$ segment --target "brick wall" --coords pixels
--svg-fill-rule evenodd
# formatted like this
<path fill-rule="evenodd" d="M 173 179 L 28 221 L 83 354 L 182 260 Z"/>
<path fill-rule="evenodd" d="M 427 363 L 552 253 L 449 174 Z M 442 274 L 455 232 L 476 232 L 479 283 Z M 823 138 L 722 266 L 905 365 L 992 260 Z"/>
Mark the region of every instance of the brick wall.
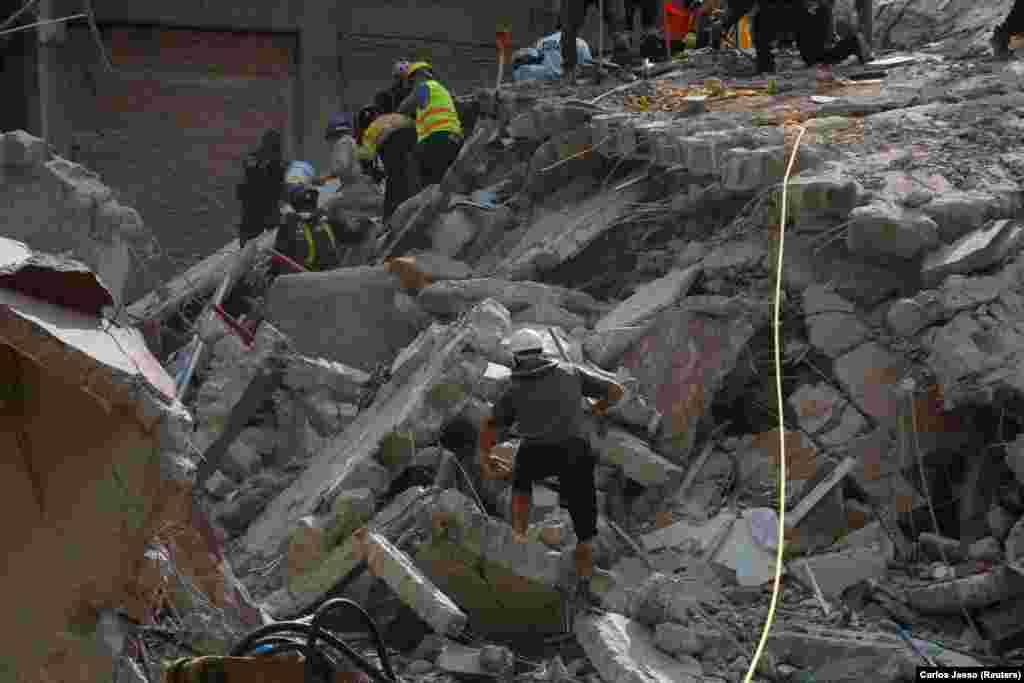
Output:
<path fill-rule="evenodd" d="M 263 132 L 270 127 L 286 128 L 291 101 L 290 61 L 293 39 L 287 36 L 144 30 L 108 30 L 105 36 L 116 72 L 107 74 L 95 64 L 95 51 L 87 32 L 73 31 L 68 46 L 87 66 L 69 79 L 68 88 L 76 160 L 101 174 L 105 182 L 118 191 L 123 202 L 136 208 L 160 240 L 167 257 L 161 268 L 165 277 L 177 273 L 219 248 L 235 235 L 239 207 L 233 192 L 241 174 L 240 160 L 257 145 Z"/>

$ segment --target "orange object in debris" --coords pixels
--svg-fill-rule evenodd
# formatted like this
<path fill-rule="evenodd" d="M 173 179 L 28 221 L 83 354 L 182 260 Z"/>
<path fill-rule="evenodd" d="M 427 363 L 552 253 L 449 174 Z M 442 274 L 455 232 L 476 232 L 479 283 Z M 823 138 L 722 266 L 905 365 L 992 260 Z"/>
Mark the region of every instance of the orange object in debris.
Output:
<path fill-rule="evenodd" d="M 676 7 L 673 2 L 669 1 L 663 4 L 663 10 L 666 39 L 669 41 L 684 41 L 688 33 L 692 32 L 697 19 L 697 15 L 684 8 Z"/>
<path fill-rule="evenodd" d="M 505 55 L 509 55 L 512 50 L 512 42 L 511 29 L 505 25 L 499 25 L 496 30 L 496 43 L 498 51 Z"/>

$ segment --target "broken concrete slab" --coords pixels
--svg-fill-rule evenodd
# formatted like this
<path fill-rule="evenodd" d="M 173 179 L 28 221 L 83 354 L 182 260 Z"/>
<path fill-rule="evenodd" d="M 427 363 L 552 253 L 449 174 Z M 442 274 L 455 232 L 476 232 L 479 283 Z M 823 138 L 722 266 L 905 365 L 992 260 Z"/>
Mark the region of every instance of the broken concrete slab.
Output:
<path fill-rule="evenodd" d="M 5 207 L 2 233 L 6 237 L 27 243 L 31 248 L 52 253 L 70 253 L 99 275 L 119 306 L 133 300 L 150 288 L 158 285 L 150 271 L 158 265 L 159 244 L 152 230 L 145 225 L 137 211 L 119 203 L 111 189 L 93 171 L 61 157 L 52 155 L 44 141 L 23 131 L 0 133 L 0 149 L 4 150 L 0 162 L 4 180 L 0 193 L 0 203 Z"/>
<path fill-rule="evenodd" d="M 388 361 L 413 340 L 420 331 L 419 321 L 401 314 L 394 306 L 395 297 L 400 290 L 395 278 L 382 267 L 356 267 L 317 273 L 304 273 L 282 276 L 276 279 L 268 294 L 267 318 L 292 339 L 298 352 L 340 362 L 370 373 L 378 363 Z M 311 319 L 318 322 L 310 326 Z"/>
<path fill-rule="evenodd" d="M 922 283 L 929 288 L 936 287 L 947 277 L 952 274 L 966 274 L 991 267 L 1000 262 L 1019 248 L 1024 240 L 1024 226 L 1017 222 L 1008 220 L 1000 220 L 987 227 L 968 233 L 952 244 L 941 248 L 930 254 L 925 258 L 922 268 Z"/>
<path fill-rule="evenodd" d="M 939 246 L 938 229 L 934 221 L 925 214 L 881 201 L 875 201 L 867 205 L 855 208 L 850 213 L 850 224 L 847 235 L 847 246 L 851 253 L 910 260 Z"/>
<path fill-rule="evenodd" d="M 946 243 L 953 243 L 969 232 L 980 229 L 996 210 L 1000 202 L 995 196 L 982 192 L 953 190 L 939 194 L 922 207 L 922 211 L 934 220 L 938 227 L 940 239 Z"/>
<path fill-rule="evenodd" d="M 573 208 L 571 212 L 558 211 L 545 214 L 530 226 L 511 253 L 507 254 L 496 270 L 499 275 L 507 276 L 522 272 L 529 272 L 536 263 L 549 268 L 568 261 L 580 253 L 591 243 L 619 222 L 634 203 L 641 201 L 648 188 L 647 183 L 640 183 L 618 192 L 596 194 Z"/>
<path fill-rule="evenodd" d="M 650 331 L 654 323 L 652 319 L 640 325 L 635 326 L 609 329 L 602 331 L 595 331 L 587 335 L 583 342 L 583 348 L 586 354 L 587 358 L 603 369 L 613 371 L 618 367 L 620 359 L 627 351 Z"/>
<path fill-rule="evenodd" d="M 662 427 L 662 437 L 655 450 L 675 463 L 683 462 L 692 449 L 698 424 L 704 419 L 714 397 L 757 328 L 759 317 L 754 315 L 724 319 L 715 318 L 678 309 L 665 309 L 657 318 L 649 333 L 624 355 L 622 363 L 639 381 L 645 395 L 653 399 L 655 405 L 665 417 Z"/>
<path fill-rule="evenodd" d="M 965 608 L 970 610 L 983 608 L 1024 594 L 1024 577 L 1010 569 L 1005 567 L 996 567 L 989 571 L 950 581 L 941 581 L 923 586 L 910 588 L 906 593 L 908 604 L 923 614 L 958 614 Z"/>
<path fill-rule="evenodd" d="M 529 324 L 560 327 L 569 330 L 586 326 L 586 318 L 567 310 L 548 300 L 542 300 L 536 304 L 516 314 L 511 321 L 516 325 Z"/>
<path fill-rule="evenodd" d="M 737 519 L 735 513 L 728 511 L 722 511 L 715 517 L 703 524 L 694 524 L 687 521 L 681 521 L 664 528 L 653 531 L 640 538 L 646 550 L 650 552 L 666 548 L 676 548 L 690 546 L 698 553 L 704 554 L 710 550 L 715 540 L 721 537 L 726 530 L 731 528 Z"/>
<path fill-rule="evenodd" d="M 803 305 L 808 327 L 809 340 L 813 345 L 831 358 L 835 358 L 857 346 L 867 338 L 868 328 L 859 320 L 855 306 L 823 284 L 813 284 L 803 292 Z"/>
<path fill-rule="evenodd" d="M 815 555 L 789 563 L 788 568 L 791 574 L 810 588 L 816 582 L 823 595 L 830 598 L 839 598 L 846 589 L 865 580 L 881 578 L 887 574 L 888 568 L 887 557 L 880 547 L 858 547 L 840 551 Z"/>
<path fill-rule="evenodd" d="M 512 571 L 519 575 L 545 586 L 554 587 L 562 585 L 564 579 L 561 554 L 551 551 L 542 544 L 533 542 L 517 543 L 512 538 L 512 528 L 508 524 L 490 517 L 478 509 L 475 503 L 454 489 L 447 489 L 440 494 L 434 505 L 435 515 L 441 515 L 452 522 L 446 526 L 447 539 L 475 555 Z"/>
<path fill-rule="evenodd" d="M 644 486 L 664 485 L 674 478 L 682 477 L 683 472 L 681 468 L 655 453 L 645 442 L 622 429 L 610 428 L 605 435 L 594 440 L 594 448 L 602 462 L 621 467 L 628 478 Z"/>
<path fill-rule="evenodd" d="M 288 573 L 285 587 L 267 597 L 264 607 L 275 619 L 283 620 L 302 612 L 315 603 L 335 585 L 344 578 L 366 559 L 365 547 L 351 534 L 334 547 L 328 547 L 331 541 L 323 534 L 303 531 L 301 535 L 312 551 L 304 554 L 305 560 L 296 564 L 296 571 Z M 397 497 L 371 521 L 369 529 L 378 529 L 404 516 L 415 520 L 427 506 L 426 489 L 419 487 L 412 487 Z M 324 528 L 323 520 L 311 524 L 303 522 L 296 528 L 309 527 Z M 389 528 L 388 533 L 395 533 L 395 529 Z M 333 530 L 328 526 L 327 535 Z M 312 516 L 303 519 L 311 520 Z"/>
<path fill-rule="evenodd" d="M 340 401 L 357 401 L 360 397 L 363 389 L 370 379 L 370 375 L 364 371 L 333 361 L 296 354 L 292 354 L 283 359 L 284 367 L 282 382 L 285 387 L 297 392 L 313 394 L 326 389 L 332 397 Z"/>
<path fill-rule="evenodd" d="M 876 342 L 867 342 L 837 359 L 835 363 L 835 374 L 863 412 L 877 420 L 888 421 L 896 419 L 900 413 L 900 401 L 894 392 L 896 383 L 903 377 L 908 368 L 905 360 L 891 353 Z"/>
<path fill-rule="evenodd" d="M 250 386 L 258 376 L 265 379 L 269 390 L 276 382 L 275 376 L 281 371 L 282 359 L 292 352 L 290 340 L 271 324 L 263 324 L 257 331 L 252 347 L 248 347 L 235 335 L 224 335 L 211 349 L 207 377 L 196 393 L 196 412 L 198 416 L 195 445 L 202 453 L 218 442 L 218 452 L 224 452 L 244 426 L 244 422 L 232 421 L 231 417 L 246 395 Z M 269 398 L 268 390 L 263 397 L 255 396 L 253 400 Z M 230 425 L 231 433 L 226 433 Z"/>
<path fill-rule="evenodd" d="M 497 677 L 502 681 L 514 666 L 511 652 L 502 648 L 501 661 L 495 661 L 494 653 L 487 653 L 482 649 L 470 647 L 453 642 L 447 642 L 438 657 L 436 663 L 437 667 L 443 671 L 461 676 Z"/>
<path fill-rule="evenodd" d="M 574 313 L 587 314 L 603 313 L 604 306 L 585 293 L 551 285 L 526 281 L 512 281 L 489 278 L 477 278 L 467 280 L 439 282 L 430 285 L 419 294 L 418 301 L 425 310 L 435 315 L 453 316 L 468 311 L 476 304 L 486 299 L 493 299 L 513 313 L 524 310 L 542 300 L 548 300 Z"/>
<path fill-rule="evenodd" d="M 577 638 L 590 660 L 605 681 L 612 683 L 685 683 L 701 681 L 703 677 L 703 668 L 697 660 L 687 657 L 685 662 L 670 657 L 658 650 L 653 641 L 653 634 L 646 627 L 620 614 L 607 614 L 577 620 L 575 630 Z"/>
<path fill-rule="evenodd" d="M 766 258 L 769 254 L 768 246 L 764 241 L 746 240 L 737 242 L 730 242 L 717 247 L 701 260 L 700 264 L 703 270 L 704 276 L 709 279 L 720 277 L 735 277 L 745 272 L 762 267 Z"/>
<path fill-rule="evenodd" d="M 383 580 L 398 597 L 439 634 L 457 636 L 462 634 L 468 622 L 468 618 L 451 599 L 436 587 L 415 565 L 411 559 L 381 534 L 370 532 L 357 535 L 369 570 L 376 578 Z"/>
<path fill-rule="evenodd" d="M 635 327 L 648 320 L 664 309 L 674 304 L 685 295 L 702 271 L 699 265 L 683 269 L 678 269 L 659 279 L 642 286 L 629 298 L 621 303 L 611 312 L 599 320 L 595 327 L 595 332 L 607 332 L 614 329 Z"/>
<path fill-rule="evenodd" d="M 445 375 L 457 365 L 462 349 L 473 330 L 467 325 L 435 326 L 423 333 L 402 366 L 394 370 L 391 381 L 380 389 L 373 406 L 359 415 L 349 427 L 312 460 L 304 473 L 287 489 L 273 500 L 258 520 L 249 529 L 243 542 L 248 553 L 265 557 L 272 556 L 296 520 L 313 512 L 322 503 L 329 505 L 344 483 L 361 467 L 373 464 L 374 456 L 385 455 L 381 450 L 389 436 L 402 433 L 416 435 L 418 440 L 430 437 L 421 430 L 439 430 L 449 411 L 458 409 L 470 390 L 464 389 L 438 392 L 434 400 L 428 400 L 435 386 L 444 382 Z M 348 488 L 357 488 L 367 485 L 362 483 Z M 477 378 L 470 378 L 473 385 Z"/>
<path fill-rule="evenodd" d="M 801 172 L 789 180 L 787 201 L 791 215 L 795 217 L 799 227 L 815 223 L 823 217 L 846 217 L 852 209 L 858 205 L 863 189 L 860 185 L 846 170 L 842 164 L 835 162 L 827 162 L 821 168 Z"/>

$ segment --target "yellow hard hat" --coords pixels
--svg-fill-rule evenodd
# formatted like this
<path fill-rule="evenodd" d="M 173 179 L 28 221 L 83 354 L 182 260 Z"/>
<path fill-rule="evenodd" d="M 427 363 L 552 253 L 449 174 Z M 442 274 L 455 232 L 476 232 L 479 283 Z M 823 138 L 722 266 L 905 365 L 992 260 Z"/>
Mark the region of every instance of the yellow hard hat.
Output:
<path fill-rule="evenodd" d="M 427 62 L 416 62 L 409 65 L 406 70 L 404 76 L 407 79 L 412 77 L 418 71 L 422 69 L 432 70 L 431 65 Z"/>

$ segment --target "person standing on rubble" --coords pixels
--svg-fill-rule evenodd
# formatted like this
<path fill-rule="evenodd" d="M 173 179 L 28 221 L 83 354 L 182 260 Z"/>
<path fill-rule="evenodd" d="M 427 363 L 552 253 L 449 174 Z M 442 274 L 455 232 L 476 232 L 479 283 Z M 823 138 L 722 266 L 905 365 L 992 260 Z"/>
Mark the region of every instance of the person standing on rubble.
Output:
<path fill-rule="evenodd" d="M 280 202 L 283 196 L 286 167 L 283 158 L 283 145 L 280 131 L 268 130 L 264 134 L 256 151 L 248 156 L 244 162 L 243 181 L 237 186 L 236 195 L 242 206 L 241 217 L 238 229 L 240 246 L 263 233 L 266 229 L 277 226 L 280 220 Z"/>
<path fill-rule="evenodd" d="M 835 65 L 856 54 L 862 64 L 866 62 L 869 52 L 862 36 L 858 33 L 831 45 L 832 31 L 832 15 L 816 0 L 740 0 L 730 2 L 724 16 L 715 19 L 713 46 L 719 49 L 721 37 L 737 25 L 740 19 L 757 7 L 752 29 L 758 74 L 775 74 L 775 62 L 773 52 L 773 44 L 784 32 L 795 28 L 797 43 L 802 59 L 810 67 Z"/>
<path fill-rule="evenodd" d="M 625 394 L 622 386 L 586 369 L 548 358 L 544 354 L 543 337 L 531 329 L 521 329 L 503 342 L 515 360 L 509 388 L 495 405 L 490 416 L 482 421 L 480 429 L 480 450 L 488 454 L 498 442 L 498 432 L 517 424 L 522 441 L 515 460 L 511 504 L 511 522 L 516 542 L 525 542 L 530 516 L 533 482 L 557 474 L 578 541 L 574 554 L 577 581 L 577 598 L 593 607 L 599 603 L 591 590 L 591 580 L 594 574 L 594 540 L 597 534 L 597 510 L 595 476 L 596 460 L 586 433 L 582 403 L 584 396 L 599 399 L 592 412 L 601 416 Z"/>
<path fill-rule="evenodd" d="M 343 184 L 350 182 L 362 175 L 362 169 L 359 163 L 352 116 L 347 113 L 335 114 L 329 119 L 325 132 L 325 140 L 331 147 L 330 164 L 329 173 L 318 177 L 314 181 L 314 185 L 321 185 L 333 179 Z"/>
<path fill-rule="evenodd" d="M 560 42 L 562 61 L 563 79 L 570 84 L 575 83 L 578 76 L 577 49 L 577 38 L 584 23 L 590 7 L 599 5 L 599 0 L 561 0 L 561 15 L 558 29 L 561 33 Z M 630 48 L 630 42 L 626 33 L 627 28 L 617 15 L 614 0 L 604 0 L 604 23 L 612 37 L 614 55 L 627 55 Z M 594 57 L 599 61 L 603 56 L 598 54 Z"/>
<path fill-rule="evenodd" d="M 462 124 L 453 99 L 449 92 L 434 76 L 431 65 L 426 62 L 416 62 L 407 68 L 405 77 L 413 83 L 412 91 L 399 108 L 398 113 L 415 118 L 417 141 L 415 155 L 423 187 L 441 183 L 446 171 L 458 156 L 463 139 Z"/>
<path fill-rule="evenodd" d="M 1011 9 L 1004 22 L 997 26 L 994 30 L 990 41 L 994 55 L 997 59 L 1004 60 L 1008 59 L 1010 55 L 1009 43 L 1013 35 L 1024 33 L 1024 0 L 1015 0 Z"/>
<path fill-rule="evenodd" d="M 386 222 L 398 206 L 412 195 L 414 190 L 411 161 L 417 142 L 415 123 L 406 116 L 396 113 L 381 113 L 374 105 L 363 109 L 360 113 L 360 149 L 363 158 L 371 163 L 378 157 L 384 169 L 383 176 L 385 180 L 385 196 L 382 211 L 382 217 Z"/>
<path fill-rule="evenodd" d="M 392 68 L 392 83 L 388 88 L 380 92 L 374 97 L 373 106 L 382 114 L 396 113 L 400 105 L 410 94 L 411 86 L 406 77 L 410 63 L 405 60 L 398 60 Z"/>

